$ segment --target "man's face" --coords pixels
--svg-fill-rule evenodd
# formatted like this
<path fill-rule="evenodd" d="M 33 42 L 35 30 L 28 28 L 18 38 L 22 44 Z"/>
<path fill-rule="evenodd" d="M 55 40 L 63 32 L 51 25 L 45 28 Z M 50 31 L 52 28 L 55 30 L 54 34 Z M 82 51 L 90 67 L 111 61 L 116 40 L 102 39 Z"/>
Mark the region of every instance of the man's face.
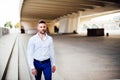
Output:
<path fill-rule="evenodd" d="M 46 28 L 47 28 L 45 23 L 42 23 L 38 24 L 37 28 L 39 32 L 39 33 L 44 34 L 46 33 Z"/>

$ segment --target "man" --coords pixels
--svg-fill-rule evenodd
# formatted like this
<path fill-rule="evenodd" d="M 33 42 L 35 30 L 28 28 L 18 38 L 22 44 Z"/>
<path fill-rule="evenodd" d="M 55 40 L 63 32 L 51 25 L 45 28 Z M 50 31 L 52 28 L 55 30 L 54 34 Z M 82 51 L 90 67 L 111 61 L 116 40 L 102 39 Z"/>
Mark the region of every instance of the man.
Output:
<path fill-rule="evenodd" d="M 38 32 L 38 33 L 31 37 L 28 43 L 28 48 L 27 52 L 28 56 L 28 62 L 30 66 L 32 73 L 35 77 L 36 80 L 41 80 L 41 78 L 42 72 L 43 72 L 45 80 L 52 80 L 52 72 L 54 73 L 56 69 L 55 64 L 54 54 L 53 41 L 52 37 L 47 34 L 46 32 L 47 28 L 46 23 L 45 21 L 40 21 L 38 24 L 37 28 Z"/>

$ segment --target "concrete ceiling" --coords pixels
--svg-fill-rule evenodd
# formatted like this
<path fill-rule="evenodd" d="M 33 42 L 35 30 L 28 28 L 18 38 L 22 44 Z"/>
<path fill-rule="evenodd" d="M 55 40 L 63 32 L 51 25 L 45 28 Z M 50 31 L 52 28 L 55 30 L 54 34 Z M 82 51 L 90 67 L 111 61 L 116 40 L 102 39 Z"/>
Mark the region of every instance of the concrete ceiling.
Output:
<path fill-rule="evenodd" d="M 50 19 L 50 20 L 58 18 L 61 16 L 62 16 L 73 13 L 73 12 L 84 11 L 88 10 L 89 9 L 93 9 L 97 7 L 102 7 L 104 8 L 106 6 L 113 6 L 120 7 L 119 4 L 120 6 L 120 0 L 24 0 L 23 3 L 21 11 L 21 19 L 24 18 L 33 18 L 46 19 Z"/>

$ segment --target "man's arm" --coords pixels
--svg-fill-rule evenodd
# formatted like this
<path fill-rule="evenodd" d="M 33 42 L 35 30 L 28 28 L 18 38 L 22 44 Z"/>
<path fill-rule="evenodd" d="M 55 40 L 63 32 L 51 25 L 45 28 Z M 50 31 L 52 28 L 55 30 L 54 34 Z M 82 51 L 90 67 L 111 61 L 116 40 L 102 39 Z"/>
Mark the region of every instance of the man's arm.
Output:
<path fill-rule="evenodd" d="M 50 50 L 50 57 L 52 68 L 52 69 L 53 74 L 56 70 L 55 61 L 54 50 L 53 39 L 51 39 Z"/>
<path fill-rule="evenodd" d="M 37 75 L 37 71 L 34 66 L 33 63 L 34 60 L 33 59 L 32 55 L 34 51 L 34 44 L 32 39 L 30 39 L 28 43 L 27 55 L 28 63 L 29 65 L 33 75 Z"/>
<path fill-rule="evenodd" d="M 33 40 L 31 38 L 28 43 L 27 51 L 27 55 L 28 63 L 31 69 L 35 68 L 34 67 L 33 63 L 33 59 L 32 55 L 34 51 L 34 47 Z"/>

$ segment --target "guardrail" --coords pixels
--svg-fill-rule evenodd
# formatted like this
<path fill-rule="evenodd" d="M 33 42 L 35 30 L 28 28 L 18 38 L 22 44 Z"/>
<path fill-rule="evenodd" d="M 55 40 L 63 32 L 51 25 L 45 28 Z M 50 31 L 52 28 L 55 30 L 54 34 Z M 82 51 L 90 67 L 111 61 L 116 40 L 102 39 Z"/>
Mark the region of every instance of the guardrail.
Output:
<path fill-rule="evenodd" d="M 9 29 L 8 28 L 0 27 L 0 37 L 4 35 L 9 34 Z"/>

